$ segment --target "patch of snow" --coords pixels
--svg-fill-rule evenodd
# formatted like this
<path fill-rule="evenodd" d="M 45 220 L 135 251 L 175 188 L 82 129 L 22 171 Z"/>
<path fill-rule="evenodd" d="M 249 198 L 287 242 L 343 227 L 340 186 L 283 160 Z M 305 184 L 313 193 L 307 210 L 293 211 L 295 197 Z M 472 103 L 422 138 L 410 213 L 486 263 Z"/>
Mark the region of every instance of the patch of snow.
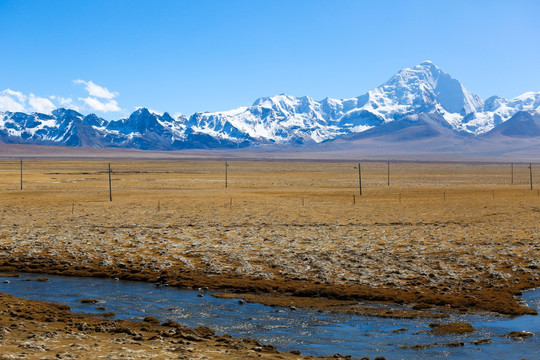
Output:
<path fill-rule="evenodd" d="M 374 127 L 375 126 L 359 125 L 358 126 L 352 127 L 350 129 L 351 132 L 358 133 L 368 130 Z"/>

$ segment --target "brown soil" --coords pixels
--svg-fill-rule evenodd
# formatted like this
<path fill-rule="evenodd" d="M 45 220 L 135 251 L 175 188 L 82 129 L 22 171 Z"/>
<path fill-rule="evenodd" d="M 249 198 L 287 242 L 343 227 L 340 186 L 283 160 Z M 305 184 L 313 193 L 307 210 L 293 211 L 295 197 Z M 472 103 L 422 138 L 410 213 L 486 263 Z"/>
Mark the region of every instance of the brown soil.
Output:
<path fill-rule="evenodd" d="M 435 335 L 461 334 L 470 333 L 475 331 L 471 324 L 467 323 L 451 323 L 442 325 L 438 324 L 435 327 L 435 329 L 430 331 L 430 334 Z"/>
<path fill-rule="evenodd" d="M 509 333 L 504 336 L 506 337 L 514 339 L 523 339 L 528 338 L 534 335 L 533 333 L 524 331 L 513 331 Z"/>
<path fill-rule="evenodd" d="M 0 274 L 0 277 L 13 277 L 15 278 L 20 277 L 20 274 L 8 273 L 2 273 L 4 274 Z"/>
<path fill-rule="evenodd" d="M 406 309 L 395 309 L 381 304 L 375 305 L 363 305 L 351 300 L 331 300 L 322 298 L 300 297 L 290 297 L 270 295 L 242 294 L 228 294 L 214 294 L 215 297 L 221 298 L 240 299 L 239 302 L 247 302 L 258 303 L 270 306 L 288 307 L 292 310 L 298 308 L 310 310 L 326 311 L 336 313 L 343 313 L 359 315 L 367 315 L 386 318 L 447 318 L 448 314 L 418 311 Z"/>
<path fill-rule="evenodd" d="M 408 345 L 401 345 L 400 348 L 405 349 L 420 350 L 429 348 L 444 347 L 457 347 L 464 346 L 466 343 L 464 342 L 452 342 L 450 343 L 444 343 L 418 344 L 410 346 Z M 472 344 L 477 346 L 490 344 L 494 341 L 491 339 L 480 339 L 482 340 L 477 340 L 469 342 L 467 342 L 467 344 Z"/>

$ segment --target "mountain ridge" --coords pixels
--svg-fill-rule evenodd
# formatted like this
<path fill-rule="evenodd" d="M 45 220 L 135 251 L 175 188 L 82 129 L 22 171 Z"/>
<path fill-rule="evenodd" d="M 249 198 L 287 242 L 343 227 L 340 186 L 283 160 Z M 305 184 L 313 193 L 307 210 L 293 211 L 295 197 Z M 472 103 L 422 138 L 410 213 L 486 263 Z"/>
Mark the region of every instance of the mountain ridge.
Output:
<path fill-rule="evenodd" d="M 324 98 L 318 102 L 309 96 L 297 97 L 284 94 L 258 98 L 249 106 L 221 112 L 198 112 L 188 116 L 181 115 L 173 118 L 167 111 L 161 115 L 140 107 L 126 118 L 115 120 L 105 120 L 93 114 L 83 115 L 73 110 L 60 108 L 55 110 L 51 114 L 0 112 L 0 142 L 9 143 L 57 145 L 92 147 L 113 147 L 149 150 L 166 150 L 228 148 L 238 148 L 276 144 L 290 146 L 303 146 L 331 142 L 337 139 L 358 139 L 370 137 L 384 137 L 398 141 L 412 141 L 436 135 L 442 131 L 449 136 L 475 136 L 481 138 L 522 111 L 533 115 L 540 112 L 540 92 L 527 92 L 510 100 L 494 96 L 484 100 L 466 89 L 461 83 L 428 60 L 415 66 L 401 70 L 380 86 L 354 98 L 342 99 Z M 524 125 L 516 121 L 508 123 L 507 127 Z M 500 136 L 513 132 L 508 130 Z"/>

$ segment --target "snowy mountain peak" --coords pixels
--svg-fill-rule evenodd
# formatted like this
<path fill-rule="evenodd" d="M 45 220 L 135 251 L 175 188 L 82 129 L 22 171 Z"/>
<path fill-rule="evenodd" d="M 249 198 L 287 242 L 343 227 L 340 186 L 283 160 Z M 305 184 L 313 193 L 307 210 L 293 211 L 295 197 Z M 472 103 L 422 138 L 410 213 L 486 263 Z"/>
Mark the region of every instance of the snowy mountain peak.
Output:
<path fill-rule="evenodd" d="M 299 103 L 299 98 L 292 96 L 284 94 L 275 95 L 270 97 L 263 97 L 258 99 L 254 102 L 252 106 L 257 106 L 272 109 L 272 108 L 291 109 L 295 107 Z"/>
<path fill-rule="evenodd" d="M 58 108 L 52 111 L 52 115 L 57 116 L 55 117 L 66 116 L 73 116 L 81 118 L 83 117 L 83 115 L 74 110 L 62 108 Z"/>
<path fill-rule="evenodd" d="M 135 112 L 134 112 L 129 116 L 148 116 L 152 114 L 148 109 L 144 107 L 139 107 L 141 108 L 137 108 Z"/>
<path fill-rule="evenodd" d="M 454 114 L 458 114 L 462 116 L 477 111 L 483 107 L 483 102 L 481 98 L 471 93 L 457 80 L 453 78 L 430 61 L 426 61 L 411 68 L 407 68 L 400 71 L 385 83 L 381 86 L 381 90 L 386 91 L 395 98 L 396 102 L 402 105 L 409 105 L 425 111 L 440 112 L 446 119 L 451 121 L 452 116 L 445 116 L 445 113 Z"/>
<path fill-rule="evenodd" d="M 438 79 L 442 74 L 446 74 L 430 61 L 425 61 L 422 63 L 409 68 L 404 68 L 398 72 L 386 82 L 383 86 L 388 85 L 394 85 L 398 84 L 402 86 L 407 86 L 413 84 L 421 85 L 420 84 L 426 85 L 432 88 L 435 88 Z"/>
<path fill-rule="evenodd" d="M 167 113 L 160 114 L 147 108 L 139 108 L 128 117 L 120 120 L 108 121 L 92 114 L 84 116 L 74 110 L 56 109 L 50 114 L 0 113 L 0 142 L 18 142 L 40 144 L 65 144 L 75 146 L 108 146 L 166 150 L 191 148 L 236 147 L 274 143 L 297 145 L 321 142 L 368 131 L 365 136 L 380 135 L 387 132 L 400 131 L 400 140 L 455 131 L 477 135 L 488 132 L 508 120 L 521 111 L 540 112 L 540 92 L 528 92 L 510 100 L 494 96 L 484 100 L 469 91 L 458 81 L 428 60 L 417 65 L 401 70 L 380 86 L 359 96 L 341 100 L 327 97 L 319 102 L 308 96 L 297 97 L 285 94 L 259 98 L 250 106 L 237 108 L 229 111 L 198 113 L 188 116 L 177 114 L 172 117 Z M 507 125 L 502 135 L 520 133 L 525 133 L 534 126 L 515 120 Z M 526 123 L 533 124 L 526 115 L 520 114 Z"/>

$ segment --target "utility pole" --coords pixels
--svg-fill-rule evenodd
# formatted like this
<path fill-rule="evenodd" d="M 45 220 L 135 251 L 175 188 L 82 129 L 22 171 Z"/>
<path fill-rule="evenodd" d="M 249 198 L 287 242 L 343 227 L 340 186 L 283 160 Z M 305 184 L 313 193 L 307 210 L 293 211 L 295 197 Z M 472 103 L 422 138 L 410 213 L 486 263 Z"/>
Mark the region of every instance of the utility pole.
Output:
<path fill-rule="evenodd" d="M 387 185 L 390 186 L 390 162 L 387 162 Z"/>
<path fill-rule="evenodd" d="M 530 190 L 533 190 L 533 184 L 532 169 L 532 164 L 531 162 L 529 167 L 530 173 Z"/>
<path fill-rule="evenodd" d="M 23 160 L 21 157 L 20 162 L 20 190 L 24 189 L 23 188 Z"/>
<path fill-rule="evenodd" d="M 362 196 L 362 184 L 361 169 L 361 165 L 359 161 L 358 166 L 358 171 L 359 187 L 359 195 Z"/>
<path fill-rule="evenodd" d="M 108 167 L 109 184 L 109 190 L 110 200 L 112 203 L 112 190 L 111 173 L 111 167 L 109 162 Z"/>
<path fill-rule="evenodd" d="M 225 161 L 225 188 L 229 187 L 228 186 L 228 166 L 229 166 L 227 161 Z"/>
<path fill-rule="evenodd" d="M 511 166 L 511 184 L 514 184 L 514 165 L 512 161 Z"/>

